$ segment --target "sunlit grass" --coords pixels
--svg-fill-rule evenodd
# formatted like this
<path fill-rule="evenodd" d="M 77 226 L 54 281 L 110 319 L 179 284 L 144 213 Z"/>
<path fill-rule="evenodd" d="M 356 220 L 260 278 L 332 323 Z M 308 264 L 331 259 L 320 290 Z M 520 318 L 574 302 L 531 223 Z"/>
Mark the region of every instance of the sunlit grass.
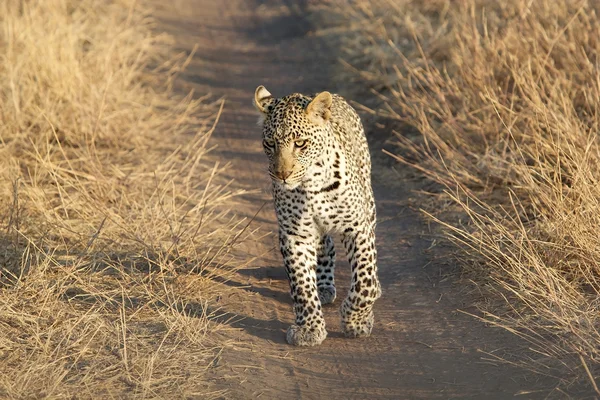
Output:
<path fill-rule="evenodd" d="M 220 313 L 215 302 L 220 289 L 212 278 L 228 279 L 229 249 L 240 231 L 238 223 L 227 215 L 226 201 L 234 194 L 217 178 L 221 168 L 207 161 L 208 140 L 220 113 L 221 102 L 175 96 L 169 91 L 172 81 L 188 60 L 169 54 L 170 38 L 155 33 L 149 12 L 135 1 L 60 0 L 0 2 L 0 254 L 0 398 L 104 398 L 214 396 L 203 377 L 222 345 L 214 317 Z"/>

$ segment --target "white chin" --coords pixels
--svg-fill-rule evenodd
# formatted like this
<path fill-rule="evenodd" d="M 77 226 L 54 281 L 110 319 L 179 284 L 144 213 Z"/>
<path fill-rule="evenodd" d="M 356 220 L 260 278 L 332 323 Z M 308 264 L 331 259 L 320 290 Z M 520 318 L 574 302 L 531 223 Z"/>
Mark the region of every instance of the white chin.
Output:
<path fill-rule="evenodd" d="M 281 187 L 286 190 L 293 190 L 299 186 L 301 182 L 292 182 L 290 183 L 286 182 L 286 183 L 279 181 L 281 182 L 274 182 Z"/>

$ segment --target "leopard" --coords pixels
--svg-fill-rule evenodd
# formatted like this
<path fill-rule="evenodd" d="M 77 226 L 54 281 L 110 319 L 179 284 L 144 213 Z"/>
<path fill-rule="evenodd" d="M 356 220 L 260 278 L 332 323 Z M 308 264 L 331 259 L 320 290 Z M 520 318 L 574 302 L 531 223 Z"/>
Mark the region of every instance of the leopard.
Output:
<path fill-rule="evenodd" d="M 333 303 L 336 298 L 335 272 L 336 254 L 333 234 L 340 235 L 351 267 L 350 290 L 340 306 L 341 330 L 346 338 L 370 337 L 374 323 L 373 306 L 382 293 L 378 277 L 376 239 L 376 210 L 371 177 L 371 158 L 364 127 L 357 112 L 342 96 L 325 91 L 310 95 L 294 93 L 281 97 L 275 97 L 262 84 L 256 88 L 253 103 L 260 115 L 259 123 L 262 127 L 262 145 L 269 162 L 268 170 L 279 231 L 279 247 L 289 283 L 296 321 L 287 329 L 286 340 L 292 346 L 319 346 L 327 336 L 323 306 Z"/>

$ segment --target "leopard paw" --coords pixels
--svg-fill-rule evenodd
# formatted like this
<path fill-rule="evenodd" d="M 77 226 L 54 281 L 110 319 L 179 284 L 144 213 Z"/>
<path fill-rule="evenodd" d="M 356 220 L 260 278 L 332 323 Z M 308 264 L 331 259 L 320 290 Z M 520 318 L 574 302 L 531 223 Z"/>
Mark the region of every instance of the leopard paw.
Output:
<path fill-rule="evenodd" d="M 322 306 L 323 305 L 330 304 L 334 302 L 336 297 L 336 290 L 334 286 L 323 286 L 318 288 L 318 295 Z"/>
<path fill-rule="evenodd" d="M 313 346 L 321 344 L 325 339 L 327 335 L 327 332 L 324 326 L 316 326 L 311 327 L 303 326 L 292 325 L 288 328 L 286 338 L 288 343 L 292 345 L 299 346 Z"/>

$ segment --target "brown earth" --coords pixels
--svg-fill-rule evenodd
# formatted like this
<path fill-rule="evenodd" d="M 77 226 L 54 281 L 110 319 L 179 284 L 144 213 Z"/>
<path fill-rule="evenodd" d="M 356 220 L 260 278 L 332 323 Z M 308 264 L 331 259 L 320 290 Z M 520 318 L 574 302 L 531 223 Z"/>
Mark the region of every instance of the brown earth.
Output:
<path fill-rule="evenodd" d="M 520 392 L 519 398 L 544 398 L 558 394 L 552 391 L 557 380 L 496 361 L 489 353 L 510 359 L 527 345 L 505 331 L 487 326 L 458 310 L 476 313 L 474 295 L 455 279 L 456 270 L 449 262 L 436 258 L 437 245 L 427 226 L 410 204 L 419 183 L 405 181 L 406 172 L 381 152 L 388 132 L 367 129 L 374 163 L 373 184 L 380 218 L 377 226 L 380 277 L 385 294 L 375 306 L 376 325 L 370 339 L 346 339 L 340 334 L 338 308 L 343 287 L 348 285 L 347 263 L 339 261 L 338 275 L 339 299 L 326 309 L 329 337 L 319 348 L 294 348 L 284 342 L 285 328 L 293 321 L 292 306 L 280 257 L 276 248 L 276 224 L 270 197 L 265 158 L 262 152 L 259 127 L 251 101 L 255 87 L 263 83 L 275 96 L 292 92 L 336 91 L 331 75 L 338 56 L 310 33 L 314 28 L 306 20 L 306 2 L 177 0 L 166 4 L 155 2 L 159 28 L 175 36 L 177 48 L 189 53 L 197 43 L 197 55 L 182 78 L 182 89 L 226 97 L 226 104 L 212 141 L 218 145 L 215 155 L 225 162 L 231 162 L 230 175 L 239 189 L 255 190 L 255 194 L 243 197 L 235 207 L 238 214 L 251 218 L 257 214 L 251 226 L 268 235 L 244 244 L 248 265 L 226 284 L 240 287 L 221 302 L 227 313 L 223 321 L 234 328 L 229 333 L 239 344 L 226 348 L 212 369 L 214 389 L 228 389 L 226 398 L 508 398 Z M 240 316 L 226 322 L 228 315 Z"/>

